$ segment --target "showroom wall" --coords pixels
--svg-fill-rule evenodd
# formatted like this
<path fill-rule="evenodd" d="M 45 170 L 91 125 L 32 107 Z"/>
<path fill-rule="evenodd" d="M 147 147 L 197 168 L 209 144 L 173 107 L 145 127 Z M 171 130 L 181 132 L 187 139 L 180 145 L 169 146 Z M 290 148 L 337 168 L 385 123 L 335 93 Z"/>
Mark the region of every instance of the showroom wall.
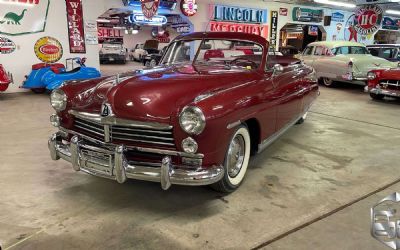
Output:
<path fill-rule="evenodd" d="M 64 63 L 66 58 L 77 57 L 87 57 L 87 66 L 91 66 L 99 68 L 98 45 L 86 45 L 86 54 L 71 54 L 69 50 L 69 45 L 66 10 L 66 4 L 65 0 L 50 0 L 50 2 L 45 32 L 14 36 L 0 34 L 0 37 L 6 37 L 15 43 L 17 48 L 13 53 L 7 54 L 0 54 L 0 64 L 3 64 L 7 70 L 13 74 L 15 83 L 11 86 L 7 92 L 23 91 L 19 89 L 19 87 L 24 79 L 24 76 L 30 72 L 32 65 L 41 62 L 36 56 L 34 50 L 34 45 L 37 40 L 46 36 L 50 36 L 55 38 L 62 44 L 63 50 L 63 56 L 60 62 Z M 83 0 L 83 10 L 85 21 L 95 21 L 99 15 L 103 13 L 108 9 L 112 7 L 121 7 L 121 0 Z M 0 8 L 7 8 L 7 4 L 1 4 Z"/>

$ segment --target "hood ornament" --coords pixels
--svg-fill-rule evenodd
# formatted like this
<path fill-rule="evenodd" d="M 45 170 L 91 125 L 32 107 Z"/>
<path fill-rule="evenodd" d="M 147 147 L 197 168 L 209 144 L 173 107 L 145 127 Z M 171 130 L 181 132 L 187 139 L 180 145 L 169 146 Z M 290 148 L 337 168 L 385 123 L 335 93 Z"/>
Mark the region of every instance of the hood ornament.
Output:
<path fill-rule="evenodd" d="M 374 65 L 378 67 L 379 66 L 382 64 L 378 63 L 373 63 Z"/>
<path fill-rule="evenodd" d="M 103 117 L 105 117 L 112 116 L 113 114 L 113 112 L 110 104 L 108 103 L 103 103 L 101 109 L 100 115 Z"/>

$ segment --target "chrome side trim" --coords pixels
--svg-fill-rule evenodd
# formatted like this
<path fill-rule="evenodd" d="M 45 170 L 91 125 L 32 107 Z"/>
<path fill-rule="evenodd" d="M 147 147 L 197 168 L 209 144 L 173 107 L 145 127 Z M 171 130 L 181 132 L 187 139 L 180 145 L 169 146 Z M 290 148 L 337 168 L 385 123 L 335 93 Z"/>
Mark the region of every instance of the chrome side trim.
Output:
<path fill-rule="evenodd" d="M 307 114 L 308 111 L 293 120 L 280 130 L 262 142 L 258 145 L 258 153 L 260 153 L 266 149 L 268 147 L 281 136 L 287 131 L 294 125 L 303 117 Z"/>
<path fill-rule="evenodd" d="M 228 124 L 227 129 L 231 129 L 236 127 L 240 125 L 241 123 L 240 119 L 239 121 L 238 121 Z"/>
<path fill-rule="evenodd" d="M 169 150 L 158 149 L 141 147 L 130 146 L 126 146 L 127 149 L 136 150 L 141 152 L 159 154 L 174 156 L 186 157 L 190 158 L 201 159 L 205 158 L 203 154 L 192 154 L 184 152 Z M 111 149 L 117 147 L 118 145 L 110 143 L 105 143 L 102 141 L 82 134 L 77 132 L 60 127 L 61 132 L 68 133 L 68 134 L 77 135 L 81 138 L 88 141 L 102 146 Z"/>
<path fill-rule="evenodd" d="M 105 117 L 100 116 L 102 115 L 96 114 L 83 112 L 79 112 L 74 110 L 70 110 L 68 113 L 76 117 L 87 120 L 104 125 L 114 125 L 118 126 L 118 125 L 137 128 L 155 129 L 158 130 L 169 130 L 173 128 L 172 126 L 166 124 L 156 123 L 143 122 L 117 118 L 113 116 Z"/>

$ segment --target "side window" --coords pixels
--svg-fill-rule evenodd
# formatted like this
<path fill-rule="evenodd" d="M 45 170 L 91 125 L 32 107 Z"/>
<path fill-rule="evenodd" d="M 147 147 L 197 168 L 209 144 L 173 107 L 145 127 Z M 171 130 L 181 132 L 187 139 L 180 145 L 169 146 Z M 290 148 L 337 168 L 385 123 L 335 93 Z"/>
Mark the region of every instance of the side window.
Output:
<path fill-rule="evenodd" d="M 341 47 L 337 48 L 337 49 L 335 54 L 338 55 L 342 54 L 346 55 L 349 54 L 349 47 Z"/>
<path fill-rule="evenodd" d="M 393 59 L 394 57 L 395 49 L 391 48 L 385 48 L 387 49 L 383 49 L 382 52 L 382 57 L 386 59 Z"/>
<path fill-rule="evenodd" d="M 320 46 L 317 46 L 314 52 L 314 55 L 318 56 L 322 56 L 323 54 L 324 47 Z"/>
<path fill-rule="evenodd" d="M 313 48 L 314 47 L 310 46 L 308 47 L 304 50 L 303 55 L 312 55 Z"/>
<path fill-rule="evenodd" d="M 377 48 L 370 48 L 368 49 L 371 55 L 375 56 L 379 56 L 379 49 Z"/>

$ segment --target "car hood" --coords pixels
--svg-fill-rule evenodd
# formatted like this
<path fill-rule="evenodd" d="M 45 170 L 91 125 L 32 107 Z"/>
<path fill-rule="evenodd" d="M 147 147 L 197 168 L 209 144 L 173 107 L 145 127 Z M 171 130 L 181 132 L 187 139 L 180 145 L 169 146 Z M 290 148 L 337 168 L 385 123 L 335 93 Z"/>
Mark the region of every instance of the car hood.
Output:
<path fill-rule="evenodd" d="M 397 63 L 394 63 L 382 58 L 373 56 L 371 55 L 350 55 L 348 56 L 349 60 L 353 62 L 356 69 L 361 72 L 367 72 L 371 70 L 378 69 L 388 69 L 392 68 L 397 67 Z"/>
<path fill-rule="evenodd" d="M 149 70 L 142 70 L 110 77 L 102 80 L 94 86 L 79 93 L 71 99 L 71 108 L 78 111 L 100 114 L 101 107 L 103 103 L 109 103 L 115 116 L 121 118 L 142 121 L 164 122 L 169 122 L 171 115 L 177 112 L 179 108 L 192 103 L 196 97 L 200 95 L 229 88 L 241 84 L 254 81 L 258 75 L 253 71 L 237 68 L 227 69 L 222 66 L 214 67 L 182 65 L 178 66 L 161 67 Z"/>
<path fill-rule="evenodd" d="M 382 80 L 400 80 L 400 69 L 391 69 L 389 70 L 384 70 L 380 72 L 379 77 Z"/>

